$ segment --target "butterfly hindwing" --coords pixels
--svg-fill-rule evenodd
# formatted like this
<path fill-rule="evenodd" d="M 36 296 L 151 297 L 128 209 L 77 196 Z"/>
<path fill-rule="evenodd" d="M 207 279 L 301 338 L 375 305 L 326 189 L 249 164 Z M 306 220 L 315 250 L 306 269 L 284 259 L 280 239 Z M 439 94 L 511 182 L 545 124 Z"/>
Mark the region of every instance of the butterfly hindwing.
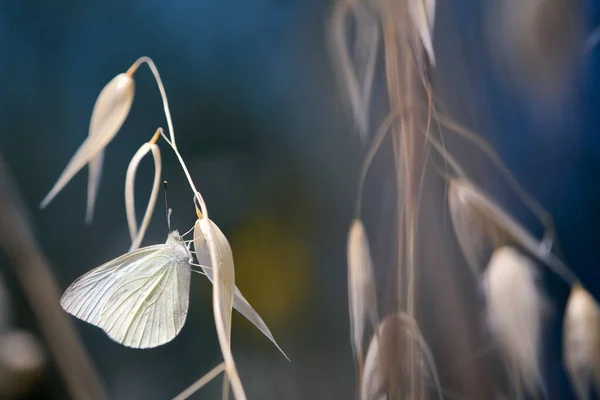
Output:
<path fill-rule="evenodd" d="M 189 294 L 191 271 L 186 262 L 173 256 L 168 248 L 155 255 L 136 270 L 120 280 L 102 309 L 100 325 L 112 339 L 126 346 L 136 348 L 152 348 L 171 341 L 180 331 L 185 323 L 189 304 Z"/>

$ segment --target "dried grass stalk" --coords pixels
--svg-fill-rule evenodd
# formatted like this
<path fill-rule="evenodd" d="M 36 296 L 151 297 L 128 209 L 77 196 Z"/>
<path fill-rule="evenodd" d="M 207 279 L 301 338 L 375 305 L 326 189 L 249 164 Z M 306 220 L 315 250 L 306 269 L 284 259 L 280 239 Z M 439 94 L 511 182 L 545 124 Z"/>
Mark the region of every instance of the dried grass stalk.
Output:
<path fill-rule="evenodd" d="M 188 399 L 192 395 L 203 387 L 208 383 L 214 379 L 219 374 L 225 370 L 225 363 L 221 363 L 210 371 L 195 382 L 178 395 L 172 399 L 175 400 L 183 400 Z"/>

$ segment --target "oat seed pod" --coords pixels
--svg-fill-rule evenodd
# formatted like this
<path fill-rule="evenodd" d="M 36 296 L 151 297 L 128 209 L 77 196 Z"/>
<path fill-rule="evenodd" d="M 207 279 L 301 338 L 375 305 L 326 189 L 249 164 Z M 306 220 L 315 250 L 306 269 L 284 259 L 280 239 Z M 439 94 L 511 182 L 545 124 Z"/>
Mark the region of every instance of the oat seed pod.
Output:
<path fill-rule="evenodd" d="M 563 332 L 564 344 L 563 348 L 564 360 L 568 375 L 578 400 L 586 400 L 590 399 L 591 388 L 593 383 L 596 393 L 600 395 L 600 306 L 590 293 L 578 284 L 572 290 L 566 308 Z"/>
<path fill-rule="evenodd" d="M 492 256 L 484 276 L 484 283 L 487 308 L 487 318 L 490 329 L 502 352 L 506 359 L 508 369 L 514 379 L 515 388 L 518 392 L 522 388 L 534 397 L 544 391 L 540 362 L 541 336 L 544 320 L 550 310 L 550 304 L 537 282 L 538 272 L 535 263 L 529 258 L 512 247 L 505 246 L 495 250 Z"/>
<path fill-rule="evenodd" d="M 366 144 L 369 137 L 371 98 L 381 30 L 379 19 L 374 9 L 367 2 L 339 0 L 334 5 L 329 25 L 329 44 L 332 60 L 339 79 L 338 83 L 349 104 L 361 141 Z M 354 22 L 355 41 L 352 47 L 348 42 L 351 22 Z"/>
<path fill-rule="evenodd" d="M 213 310 L 219 343 L 226 367 L 227 376 L 231 384 L 236 400 L 245 400 L 246 396 L 231 351 L 231 322 L 235 285 L 235 275 L 232 251 L 227 239 L 220 229 L 206 216 L 199 216 L 198 224 L 208 247 L 213 271 Z"/>
<path fill-rule="evenodd" d="M 355 219 L 352 224 L 349 233 L 347 246 L 348 268 L 348 288 L 350 325 L 353 352 L 360 374 L 364 363 L 364 346 L 365 334 L 369 325 L 374 329 L 377 323 L 377 305 L 375 295 L 375 286 L 373 272 L 373 267 L 368 240 L 364 226 L 360 219 Z"/>
<path fill-rule="evenodd" d="M 12 398 L 20 398 L 26 394 L 42 377 L 48 360 L 41 343 L 33 335 L 28 332 L 16 329 L 12 329 L 4 332 L 0 336 L 0 396 L 7 399 Z"/>
<path fill-rule="evenodd" d="M 436 0 L 409 0 L 409 14 L 413 23 L 414 28 L 427 55 L 431 64 L 435 66 L 435 57 L 433 47 L 433 35 L 435 16 Z M 422 46 L 416 46 L 417 49 Z"/>
<path fill-rule="evenodd" d="M 278 344 L 270 330 L 264 321 L 260 316 L 253 308 L 245 298 L 236 285 L 234 292 L 233 307 L 265 335 L 289 361 L 289 357 L 285 353 Z M 196 258 L 202 270 L 206 275 L 212 284 L 214 281 L 213 271 L 208 246 L 199 224 L 200 220 L 197 220 L 193 233 L 193 241 Z"/>
<path fill-rule="evenodd" d="M 416 348 L 415 356 L 419 367 L 418 374 L 425 380 L 431 381 L 428 386 L 435 388 L 438 398 L 442 400 L 443 396 L 439 379 L 434 359 L 426 342 L 423 337 L 415 320 L 403 312 L 399 312 L 387 316 L 379 325 L 369 344 L 365 360 L 363 373 L 361 379 L 360 400 L 425 398 L 425 393 L 421 392 L 421 388 L 413 388 L 414 392 L 411 393 L 410 382 L 411 382 L 408 362 L 408 355 L 411 348 Z"/>
<path fill-rule="evenodd" d="M 134 96 L 135 88 L 134 80 L 130 75 L 123 73 L 113 78 L 103 89 L 99 95 L 94 106 L 90 124 L 88 136 L 71 159 L 53 187 L 40 204 L 41 208 L 45 208 L 64 187 L 86 164 L 90 163 L 90 169 L 88 187 L 88 198 L 86 216 L 88 223 L 92 219 L 96 195 L 100 181 L 103 161 L 103 150 L 115 136 L 129 113 Z"/>
<path fill-rule="evenodd" d="M 515 245 L 527 251 L 527 253 L 543 263 L 568 284 L 572 284 L 578 280 L 567 266 L 545 248 L 542 242 L 537 239 L 507 212 L 482 191 L 464 178 L 450 179 L 448 191 L 448 201 L 453 227 L 461 250 L 469 266 L 476 277 L 480 276 L 487 263 L 492 252 L 499 247 L 507 245 Z"/>

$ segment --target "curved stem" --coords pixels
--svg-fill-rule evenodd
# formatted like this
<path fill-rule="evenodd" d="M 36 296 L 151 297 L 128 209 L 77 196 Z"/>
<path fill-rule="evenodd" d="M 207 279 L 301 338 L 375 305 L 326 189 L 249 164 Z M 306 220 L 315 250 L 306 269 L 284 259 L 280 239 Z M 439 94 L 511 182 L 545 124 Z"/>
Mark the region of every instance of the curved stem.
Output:
<path fill-rule="evenodd" d="M 206 207 L 203 199 L 193 182 L 184 161 L 180 154 L 176 145 L 175 136 L 169 105 L 163 83 L 157 68 L 152 59 L 146 56 L 143 56 L 136 60 L 128 70 L 126 73 L 130 76 L 133 76 L 137 71 L 141 64 L 146 63 L 152 72 L 160 92 L 163 104 L 164 111 L 167 122 L 169 133 L 169 138 L 164 136 L 164 132 L 160 131 L 160 133 L 171 147 L 174 151 L 187 178 L 191 188 L 201 205 L 203 213 L 207 215 Z"/>
<path fill-rule="evenodd" d="M 198 201 L 200 205 L 201 209 L 203 215 L 208 219 L 208 213 L 205 202 L 202 196 L 195 186 L 185 163 L 183 159 L 175 145 L 161 132 L 165 140 L 170 146 L 173 150 L 176 155 L 185 174 L 189 184 L 193 192 L 195 197 Z"/>
<path fill-rule="evenodd" d="M 153 143 L 149 142 L 142 145 L 131 161 L 127 170 L 125 190 L 125 196 L 126 210 L 128 226 L 132 243 L 129 252 L 139 248 L 151 219 L 156 203 L 160 187 L 160 181 L 162 165 L 159 147 Z M 134 189 L 135 178 L 139 164 L 143 158 L 151 150 L 154 160 L 155 172 L 151 194 L 146 209 L 139 231 L 137 229 L 137 220 L 135 214 Z"/>
<path fill-rule="evenodd" d="M 362 141 L 366 140 L 367 128 L 368 128 L 365 115 L 365 110 L 362 103 L 362 98 L 358 79 L 348 49 L 348 44 L 346 38 L 347 28 L 346 24 L 348 15 L 354 5 L 344 1 L 338 1 L 334 5 L 330 21 L 329 39 L 331 43 L 331 48 L 335 55 L 332 59 L 334 65 L 339 71 L 342 81 L 340 86 L 345 86 L 355 122 L 359 125 L 360 136 Z"/>
<path fill-rule="evenodd" d="M 368 170 L 384 139 L 391 126 L 400 113 L 390 113 L 382 123 L 375 136 L 372 144 L 368 151 L 362 166 L 359 178 L 358 190 L 356 208 L 355 214 L 356 218 L 359 218 L 362 205 L 362 197 L 364 184 Z"/>
<path fill-rule="evenodd" d="M 362 196 L 367 173 L 370 166 L 382 143 L 395 120 L 400 117 L 402 109 L 398 108 L 390 113 L 383 121 L 374 138 L 373 143 L 368 152 L 363 163 L 359 178 L 357 200 L 355 212 L 357 219 L 360 215 L 360 211 L 362 206 Z M 462 177 L 466 177 L 466 174 L 456 161 L 443 146 L 441 143 L 429 135 L 426 134 L 427 141 L 429 141 L 443 157 L 445 161 L 449 164 L 456 174 Z"/>
<path fill-rule="evenodd" d="M 132 77 L 135 73 L 141 64 L 146 63 L 154 76 L 156 82 L 160 92 L 163 104 L 163 107 L 168 126 L 169 134 L 171 141 L 173 147 L 176 147 L 175 136 L 171 116 L 170 110 L 165 90 L 159 73 L 157 68 L 152 59 L 146 56 L 143 56 L 136 60 L 132 66 L 128 69 L 127 74 Z"/>
<path fill-rule="evenodd" d="M 449 118 L 440 115 L 436 113 L 436 118 L 441 124 L 445 126 L 456 134 L 465 138 L 481 149 L 490 159 L 496 166 L 507 181 L 509 185 L 529 210 L 535 214 L 547 231 L 547 235 L 553 238 L 556 230 L 549 212 L 534 198 L 530 194 L 526 192 L 514 176 L 510 172 L 500 157 L 488 143 L 474 133 L 456 123 Z"/>

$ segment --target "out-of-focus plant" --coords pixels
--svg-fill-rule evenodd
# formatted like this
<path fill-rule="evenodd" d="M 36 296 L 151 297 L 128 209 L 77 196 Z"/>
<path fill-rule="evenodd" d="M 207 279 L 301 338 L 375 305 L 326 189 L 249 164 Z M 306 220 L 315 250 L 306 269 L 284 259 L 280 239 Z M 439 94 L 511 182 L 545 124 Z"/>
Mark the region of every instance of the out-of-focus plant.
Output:
<path fill-rule="evenodd" d="M 552 251 L 557 241 L 554 225 L 548 212 L 523 189 L 491 147 L 481 138 L 443 114 L 430 77 L 431 69 L 437 67 L 433 42 L 435 1 L 339 0 L 334 4 L 329 25 L 331 52 L 340 86 L 347 99 L 362 142 L 370 143 L 359 178 L 355 217 L 348 238 L 348 277 L 351 342 L 356 360 L 361 398 L 405 399 L 424 399 L 432 392 L 442 395 L 444 382 L 437 382 L 437 369 L 433 353 L 427 369 L 423 367 L 429 348 L 424 338 L 438 336 L 450 347 L 446 352 L 463 357 L 480 352 L 461 337 L 453 336 L 453 331 L 480 332 L 483 323 L 505 366 L 513 397 L 522 398 L 525 392 L 534 396 L 544 392 L 540 356 L 544 322 L 551 309 L 550 301 L 538 282 L 540 265 L 548 268 L 570 286 L 577 285 L 578 279 Z M 395 235 L 397 254 L 395 268 L 385 268 L 374 263 L 362 217 L 363 197 L 381 195 L 364 191 L 368 170 L 386 137 L 391 135 L 396 189 L 396 223 L 386 236 Z M 546 230 L 539 240 L 486 194 L 444 144 L 443 132 L 451 132 L 468 141 L 487 155 L 523 203 L 539 220 Z M 458 280 L 467 266 L 476 284 L 469 286 L 481 305 L 468 304 L 460 297 L 443 297 L 444 307 L 455 311 L 443 324 L 444 332 L 423 331 L 419 327 L 426 313 L 434 311 L 431 302 L 418 303 L 435 292 L 456 293 L 466 286 Z M 497 392 L 498 383 L 482 380 L 480 372 L 467 367 L 457 379 L 464 398 L 481 398 Z M 383 72 L 387 102 L 386 117 L 379 122 L 373 120 L 373 83 L 379 71 Z M 395 303 L 383 314 L 381 301 L 387 294 L 377 283 L 377 275 L 397 277 L 393 287 Z M 446 232 L 445 213 L 450 213 L 455 240 L 464 259 L 445 258 L 443 254 L 452 253 L 454 243 L 439 232 Z M 594 361 L 580 359 L 577 363 L 594 372 Z M 565 39 L 565 52 L 576 45 L 574 36 Z M 442 275 L 447 279 L 424 281 L 423 276 Z M 589 311 L 586 318 L 571 318 L 578 321 L 594 320 Z M 439 159 L 447 166 L 444 172 L 435 164 Z M 476 322 L 467 318 L 474 310 L 477 315 Z M 367 352 L 363 342 L 371 336 Z M 347 41 L 348 37 L 355 38 L 351 46 Z M 561 66 L 547 66 L 555 71 Z"/>

